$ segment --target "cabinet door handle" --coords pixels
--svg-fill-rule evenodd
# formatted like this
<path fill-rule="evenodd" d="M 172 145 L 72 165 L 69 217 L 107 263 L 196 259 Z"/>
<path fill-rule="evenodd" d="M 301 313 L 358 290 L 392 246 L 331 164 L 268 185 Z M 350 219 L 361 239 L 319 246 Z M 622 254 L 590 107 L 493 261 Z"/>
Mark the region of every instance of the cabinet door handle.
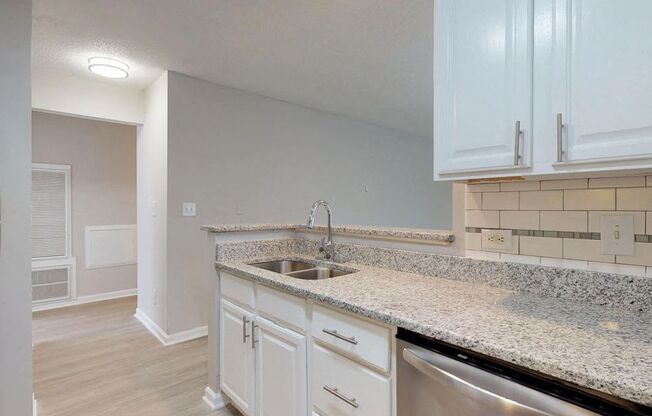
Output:
<path fill-rule="evenodd" d="M 323 389 L 355 408 L 359 408 L 359 404 L 357 403 L 355 398 L 349 398 L 339 392 L 337 387 L 332 387 L 325 385 L 324 384 Z"/>
<path fill-rule="evenodd" d="M 247 333 L 247 324 L 250 322 L 245 315 L 242 318 L 242 326 L 243 330 L 242 335 L 242 342 L 245 343 L 247 342 L 247 338 L 250 336 Z"/>
<path fill-rule="evenodd" d="M 562 113 L 557 113 L 556 118 L 556 123 L 557 145 L 557 162 L 562 163 L 564 158 L 563 139 L 563 122 Z"/>
<path fill-rule="evenodd" d="M 521 133 L 522 133 L 520 125 L 520 120 L 519 120 L 515 123 L 514 154 L 514 165 L 517 166 L 520 164 L 521 155 L 520 152 Z"/>
<path fill-rule="evenodd" d="M 334 329 L 333 330 L 325 329 L 326 328 L 322 329 L 322 333 L 323 332 L 330 335 L 347 342 L 356 345 L 359 344 L 354 336 L 350 337 L 345 336 L 338 333 L 338 331 Z"/>
<path fill-rule="evenodd" d="M 253 320 L 249 323 L 251 323 L 251 345 L 252 349 L 255 349 L 255 344 L 259 341 L 255 340 L 255 334 L 254 332 L 257 325 L 256 326 Z"/>

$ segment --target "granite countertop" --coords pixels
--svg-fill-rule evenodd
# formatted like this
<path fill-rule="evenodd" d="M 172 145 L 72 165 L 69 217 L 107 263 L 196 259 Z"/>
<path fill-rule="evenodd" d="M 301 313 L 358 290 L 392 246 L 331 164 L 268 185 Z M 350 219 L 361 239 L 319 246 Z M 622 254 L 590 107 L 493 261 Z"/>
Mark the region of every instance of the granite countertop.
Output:
<path fill-rule="evenodd" d="M 288 257 L 315 262 L 305 256 L 279 253 L 277 257 L 218 261 L 215 267 L 284 291 L 318 301 L 488 355 L 586 387 L 647 405 L 652 407 L 652 313 L 580 303 L 558 298 L 547 298 L 484 285 L 349 263 L 332 265 L 336 267 L 355 269 L 356 273 L 324 280 L 310 281 L 296 279 L 247 265 L 252 261 L 266 261 Z"/>
<path fill-rule="evenodd" d="M 449 243 L 454 241 L 454 236 L 451 230 L 440 230 L 413 228 L 368 226 L 350 225 L 333 225 L 332 228 L 333 233 L 340 234 L 350 234 L 381 238 L 392 238 L 431 241 Z M 321 225 L 315 225 L 314 229 L 309 229 L 305 224 L 229 224 L 207 225 L 200 226 L 202 230 L 216 233 L 239 232 L 262 231 L 326 231 L 328 227 Z"/>
<path fill-rule="evenodd" d="M 199 228 L 204 231 L 218 233 L 240 232 L 263 231 L 283 231 L 281 230 L 293 231 L 302 226 L 301 224 L 283 223 L 255 223 L 251 224 L 225 224 L 203 225 Z"/>

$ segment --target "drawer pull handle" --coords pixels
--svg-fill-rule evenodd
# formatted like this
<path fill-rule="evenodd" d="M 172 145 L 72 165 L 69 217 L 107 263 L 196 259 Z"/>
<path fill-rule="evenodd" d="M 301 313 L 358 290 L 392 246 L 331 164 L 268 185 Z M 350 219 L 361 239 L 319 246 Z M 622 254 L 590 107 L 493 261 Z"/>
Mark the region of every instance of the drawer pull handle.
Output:
<path fill-rule="evenodd" d="M 243 330 L 242 337 L 242 342 L 245 343 L 247 342 L 247 338 L 250 336 L 247 333 L 247 324 L 250 322 L 245 315 L 242 318 L 242 326 Z"/>
<path fill-rule="evenodd" d="M 325 385 L 324 384 L 323 389 L 355 408 L 359 408 L 359 404 L 357 403 L 355 398 L 349 398 L 339 392 L 337 387 L 332 387 Z"/>
<path fill-rule="evenodd" d="M 345 336 L 338 333 L 337 330 L 333 330 L 325 329 L 326 328 L 322 329 L 323 332 L 330 335 L 347 342 L 356 345 L 359 344 L 354 336 L 350 337 Z"/>

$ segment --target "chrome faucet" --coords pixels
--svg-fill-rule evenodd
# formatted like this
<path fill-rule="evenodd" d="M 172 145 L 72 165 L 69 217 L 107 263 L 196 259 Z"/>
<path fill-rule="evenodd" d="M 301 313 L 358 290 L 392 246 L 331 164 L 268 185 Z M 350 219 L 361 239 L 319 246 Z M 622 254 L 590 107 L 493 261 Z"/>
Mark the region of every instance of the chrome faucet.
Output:
<path fill-rule="evenodd" d="M 314 223 L 315 219 L 314 216 L 317 209 L 320 205 L 323 205 L 327 211 L 328 218 L 327 227 L 327 237 L 322 238 L 321 245 L 319 251 L 323 253 L 326 259 L 332 259 L 335 255 L 333 242 L 332 241 L 332 211 L 330 205 L 326 201 L 322 200 L 317 200 L 313 205 L 310 211 L 309 218 L 306 226 L 310 229 L 314 229 Z"/>

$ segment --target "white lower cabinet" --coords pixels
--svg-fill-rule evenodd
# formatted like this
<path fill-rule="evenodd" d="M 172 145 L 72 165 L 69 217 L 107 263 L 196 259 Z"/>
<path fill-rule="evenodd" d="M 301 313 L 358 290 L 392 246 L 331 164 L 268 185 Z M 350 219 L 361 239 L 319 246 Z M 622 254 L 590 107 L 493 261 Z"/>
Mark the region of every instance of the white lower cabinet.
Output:
<path fill-rule="evenodd" d="M 314 305 L 312 311 L 311 330 L 312 338 L 333 349 L 356 360 L 364 362 L 384 372 L 388 372 L 390 368 L 390 329 L 359 318 L 318 305 Z"/>
<path fill-rule="evenodd" d="M 245 416 L 395 416 L 392 358 L 391 327 L 315 304 L 308 308 L 305 299 L 284 293 L 235 276 L 225 274 L 221 289 L 219 358 L 220 362 L 220 389 Z"/>
<path fill-rule="evenodd" d="M 256 389 L 258 416 L 302 416 L 307 414 L 307 382 L 306 337 L 293 331 L 281 327 L 263 318 L 257 317 L 256 322 L 257 329 L 255 333 L 256 339 Z"/>
<path fill-rule="evenodd" d="M 220 364 L 220 387 L 229 397 L 235 406 L 247 416 L 254 416 L 255 406 L 255 355 L 251 345 L 251 329 L 254 318 L 253 314 L 222 299 L 220 310 L 220 350 L 219 354 Z"/>
<path fill-rule="evenodd" d="M 246 416 L 304 416 L 308 415 L 307 382 L 307 336 L 285 327 L 287 321 L 293 322 L 290 326 L 300 327 L 299 314 L 305 319 L 305 300 L 267 288 L 261 290 L 264 294 L 261 311 L 251 310 L 257 297 L 255 288 L 252 282 L 224 273 L 221 289 L 219 361 L 220 359 L 220 388 L 238 409 Z M 242 307 L 232 303 L 231 299 L 238 302 Z M 260 317 L 259 312 L 265 315 Z"/>
<path fill-rule="evenodd" d="M 392 416 L 391 406 L 392 388 L 390 379 L 317 344 L 313 344 L 311 353 L 310 378 L 310 389 L 313 405 L 316 411 L 328 416 Z"/>

